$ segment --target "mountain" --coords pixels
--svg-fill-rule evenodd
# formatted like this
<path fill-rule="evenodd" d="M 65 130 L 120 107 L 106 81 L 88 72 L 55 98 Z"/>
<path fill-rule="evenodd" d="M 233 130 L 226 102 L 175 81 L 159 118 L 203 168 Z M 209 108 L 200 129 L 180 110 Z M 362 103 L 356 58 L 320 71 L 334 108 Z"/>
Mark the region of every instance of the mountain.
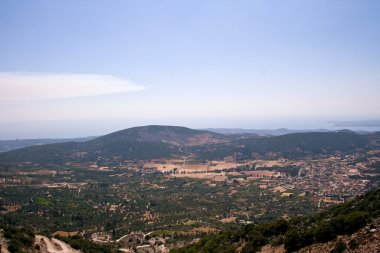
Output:
<path fill-rule="evenodd" d="M 67 161 L 92 161 L 100 158 L 105 159 L 111 159 L 117 157 L 124 160 L 129 159 L 151 159 L 178 156 L 179 152 L 192 147 L 201 145 L 223 143 L 230 141 L 229 137 L 224 135 L 212 132 L 192 129 L 184 127 L 170 126 L 161 126 L 154 125 L 150 126 L 146 126 L 130 128 L 116 132 L 85 142 L 69 142 L 28 147 L 0 154 L 0 162 L 9 162 L 13 161 L 24 162 L 30 161 L 39 162 L 56 162 L 61 163 Z"/>
<path fill-rule="evenodd" d="M 79 146 L 82 152 L 88 152 L 91 159 L 97 158 L 92 155 L 97 154 L 106 157 L 122 157 L 124 160 L 129 159 L 145 159 L 168 158 L 172 156 L 177 156 L 182 152 L 195 146 L 210 144 L 226 143 L 230 140 L 227 136 L 207 131 L 195 130 L 186 127 L 170 126 L 161 126 L 153 125 L 149 126 L 136 127 L 127 129 L 112 133 L 84 143 Z"/>
<path fill-rule="evenodd" d="M 253 149 L 265 151 L 283 152 L 284 154 L 288 153 L 289 155 L 294 152 L 311 153 L 331 153 L 336 151 L 345 152 L 353 151 L 356 149 L 365 147 L 367 145 L 367 141 L 366 137 L 355 133 L 356 132 L 339 131 L 335 132 L 321 132 L 299 133 L 293 133 L 270 138 L 257 139 L 253 144 Z"/>
<path fill-rule="evenodd" d="M 248 134 L 254 136 L 276 136 L 288 134 L 293 133 L 300 133 L 321 132 L 333 132 L 336 130 L 320 129 L 289 129 L 285 128 L 271 129 L 253 129 L 231 128 L 207 128 L 203 130 L 205 130 L 222 134 Z M 360 134 L 364 134 L 362 135 L 373 133 L 373 131 L 357 130 L 353 132 Z M 352 130 L 348 130 L 346 131 L 350 131 Z"/>
<path fill-rule="evenodd" d="M 295 133 L 278 136 L 257 137 L 241 134 L 231 134 L 225 135 L 203 130 L 196 130 L 184 127 L 172 126 L 160 126 L 155 125 L 130 128 L 112 133 L 95 139 L 83 142 L 69 142 L 28 147 L 0 154 L 0 162 L 4 163 L 11 162 L 43 162 L 60 163 L 70 161 L 94 161 L 99 159 L 104 161 L 141 160 L 176 157 L 192 154 L 200 159 L 222 159 L 228 156 L 232 156 L 237 153 L 241 159 L 250 159 L 260 157 L 276 157 L 283 156 L 292 158 L 310 155 L 344 153 L 348 153 L 363 149 L 367 149 L 378 142 L 378 134 L 360 135 L 351 131 Z"/>
<path fill-rule="evenodd" d="M 232 128 L 207 128 L 205 130 L 223 134 L 248 134 L 262 136 L 276 136 L 293 133 L 297 133 L 318 132 L 329 132 L 329 130 L 324 129 L 310 130 L 304 129 L 306 130 L 300 130 L 283 128 L 275 129 L 252 129 Z"/>
<path fill-rule="evenodd" d="M 373 133 L 369 133 L 367 137 L 371 145 L 378 148 L 380 147 L 380 132 L 375 132 Z"/>
<path fill-rule="evenodd" d="M 95 137 L 85 137 L 81 138 L 72 138 L 52 139 L 26 139 L 6 140 L 0 140 L 0 153 L 22 148 L 31 146 L 49 144 L 67 142 L 82 142 L 94 139 Z"/>
<path fill-rule="evenodd" d="M 184 127 L 176 126 L 167 126 L 151 125 L 149 126 L 135 127 L 115 132 L 98 138 L 88 143 L 101 146 L 118 142 L 124 143 L 133 142 L 146 142 L 150 143 L 159 142 L 180 146 L 193 146 L 206 144 L 227 142 L 229 139 L 227 136 L 209 131 L 200 130 L 196 130 Z"/>
<path fill-rule="evenodd" d="M 380 223 L 380 188 L 369 192 L 353 200 L 332 208 L 329 210 L 308 216 L 293 218 L 289 220 L 280 219 L 257 225 L 248 225 L 238 230 L 229 230 L 204 238 L 193 244 L 179 249 L 175 249 L 171 251 L 172 253 L 209 252 L 217 252 L 221 253 L 240 252 L 244 253 L 253 252 L 258 252 L 264 246 L 271 249 L 264 252 L 295 252 L 304 248 L 308 249 L 300 252 L 343 252 L 344 249 L 349 249 L 349 252 L 379 252 L 377 251 L 370 251 L 367 249 L 379 249 L 380 243 L 378 227 Z"/>
<path fill-rule="evenodd" d="M 234 142 L 233 145 L 229 144 L 225 145 L 222 144 L 217 147 L 202 150 L 201 156 L 205 159 L 218 158 L 222 158 L 235 152 L 239 153 L 242 158 L 255 158 L 272 156 L 273 158 L 283 156 L 290 158 L 294 158 L 303 157 L 309 155 L 324 154 L 347 153 L 353 152 L 361 149 L 368 148 L 369 142 L 368 136 L 364 135 L 360 135 L 354 132 L 348 131 L 338 131 L 334 132 L 322 132 L 300 133 L 295 133 L 276 136 L 272 136 L 257 138 L 251 138 L 241 139 Z"/>

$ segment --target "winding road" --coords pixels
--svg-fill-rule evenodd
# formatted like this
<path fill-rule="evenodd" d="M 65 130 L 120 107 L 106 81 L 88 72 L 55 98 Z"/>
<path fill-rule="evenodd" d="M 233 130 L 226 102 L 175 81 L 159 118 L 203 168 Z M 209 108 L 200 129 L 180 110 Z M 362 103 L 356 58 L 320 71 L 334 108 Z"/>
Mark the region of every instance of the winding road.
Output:
<path fill-rule="evenodd" d="M 46 246 L 48 253 L 79 253 L 82 252 L 74 249 L 69 245 L 55 238 L 50 239 L 47 237 L 46 236 L 36 235 L 36 242 L 40 243 L 44 243 Z"/>

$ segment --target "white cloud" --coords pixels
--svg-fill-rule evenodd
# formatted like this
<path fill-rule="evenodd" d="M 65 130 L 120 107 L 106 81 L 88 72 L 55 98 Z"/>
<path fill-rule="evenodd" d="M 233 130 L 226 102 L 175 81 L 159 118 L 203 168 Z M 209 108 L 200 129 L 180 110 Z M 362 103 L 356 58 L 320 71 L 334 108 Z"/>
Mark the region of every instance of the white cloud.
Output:
<path fill-rule="evenodd" d="M 68 98 L 94 96 L 117 93 L 132 92 L 146 89 L 144 87 L 133 83 L 127 80 L 108 75 L 82 74 L 60 74 L 46 73 L 12 72 L 4 72 L 0 74 L 0 100 L 18 100 L 33 99 L 42 100 L 47 99 Z"/>

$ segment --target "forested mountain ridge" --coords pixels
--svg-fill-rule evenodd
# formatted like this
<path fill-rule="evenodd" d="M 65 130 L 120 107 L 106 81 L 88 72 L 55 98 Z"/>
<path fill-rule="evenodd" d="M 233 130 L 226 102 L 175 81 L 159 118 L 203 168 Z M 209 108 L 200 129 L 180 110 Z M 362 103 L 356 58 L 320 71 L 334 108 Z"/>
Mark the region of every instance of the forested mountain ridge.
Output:
<path fill-rule="evenodd" d="M 309 155 L 344 153 L 353 152 L 364 149 L 370 149 L 379 144 L 379 133 L 362 135 L 349 131 L 323 132 L 295 133 L 278 136 L 262 137 L 252 137 L 245 135 L 225 135 L 212 132 L 181 127 L 171 126 L 144 126 L 131 128 L 112 133 L 95 139 L 83 142 L 69 142 L 28 147 L 0 154 L 0 162 L 54 162 L 77 161 L 90 161 L 100 158 L 110 160 L 116 157 L 123 160 L 145 160 L 161 158 L 171 158 L 191 154 L 202 159 L 222 159 L 237 153 L 243 159 L 250 159 L 269 154 L 293 158 Z"/>

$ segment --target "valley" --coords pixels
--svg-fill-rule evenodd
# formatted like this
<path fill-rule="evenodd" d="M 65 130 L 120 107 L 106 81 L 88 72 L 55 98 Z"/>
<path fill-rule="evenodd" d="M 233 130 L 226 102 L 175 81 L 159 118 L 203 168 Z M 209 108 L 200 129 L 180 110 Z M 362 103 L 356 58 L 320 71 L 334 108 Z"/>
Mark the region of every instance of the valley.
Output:
<path fill-rule="evenodd" d="M 277 0 L 105 1 L 98 0 L 66 1 L 5 1 L 0 3 L 0 253 L 336 253 L 380 253 L 380 9 L 380 1 Z"/>
<path fill-rule="evenodd" d="M 150 138 L 145 145 L 161 145 L 156 143 L 174 143 L 170 149 L 173 155 L 156 159 L 156 149 L 152 151 L 150 159 L 125 159 L 121 156 L 108 153 L 109 147 L 126 138 L 132 139 L 139 135 L 141 148 L 146 149 L 141 142 L 141 131 L 120 135 L 106 146 L 99 145 L 95 160 L 87 160 L 86 154 L 75 152 L 75 158 L 65 157 L 66 161 L 57 162 L 52 154 L 39 152 L 46 157 L 35 157 L 29 161 L 7 160 L 10 154 L 28 154 L 36 152 L 36 146 L 3 154 L 6 159 L 0 161 L 0 221 L 5 224 L 32 228 L 36 233 L 44 235 L 63 235 L 67 233 L 78 234 L 98 244 L 105 244 L 127 252 L 167 252 L 171 249 L 185 246 L 205 236 L 251 224 L 261 224 L 279 218 L 287 219 L 320 211 L 349 200 L 379 186 L 379 152 L 376 145 L 370 148 L 359 147 L 355 152 L 317 152 L 296 158 L 279 153 L 254 159 L 236 151 L 228 154 L 220 161 L 216 155 L 212 160 L 203 159 L 202 150 L 215 150 L 220 145 L 232 145 L 236 141 L 247 141 L 246 137 L 216 135 L 217 141 L 211 138 L 212 134 L 194 131 L 189 135 L 188 130 L 180 129 L 181 135 L 176 127 L 153 127 L 153 129 L 142 128 L 143 135 Z M 41 145 L 37 150 L 50 149 L 51 145 Z M 150 131 L 154 131 L 156 135 L 153 144 Z M 195 147 L 194 140 L 202 140 Z M 124 149 L 131 150 L 130 143 Z M 115 151 L 119 154 L 125 151 Z"/>

